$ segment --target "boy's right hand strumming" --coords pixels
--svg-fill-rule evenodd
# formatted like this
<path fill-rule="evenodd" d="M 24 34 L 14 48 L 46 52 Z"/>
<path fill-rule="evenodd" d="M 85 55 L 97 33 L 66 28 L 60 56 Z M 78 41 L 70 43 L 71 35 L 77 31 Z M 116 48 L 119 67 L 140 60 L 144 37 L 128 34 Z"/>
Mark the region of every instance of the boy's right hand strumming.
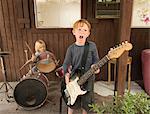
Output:
<path fill-rule="evenodd" d="M 66 85 L 69 83 L 70 75 L 70 73 L 66 73 L 65 75 L 65 79 Z"/>

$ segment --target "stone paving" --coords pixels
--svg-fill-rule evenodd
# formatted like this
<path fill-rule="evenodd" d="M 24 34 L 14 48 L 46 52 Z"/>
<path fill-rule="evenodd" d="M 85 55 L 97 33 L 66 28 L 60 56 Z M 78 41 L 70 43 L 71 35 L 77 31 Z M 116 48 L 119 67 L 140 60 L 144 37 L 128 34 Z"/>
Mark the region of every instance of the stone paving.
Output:
<path fill-rule="evenodd" d="M 13 98 L 7 98 L 7 95 L 5 91 L 5 84 L 0 90 L 0 114 L 59 114 L 60 108 L 60 95 L 61 97 L 60 88 L 60 81 L 50 81 L 50 83 L 48 89 L 48 96 L 43 105 L 39 105 L 39 107 L 35 109 L 31 110 L 26 109 L 17 104 L 13 97 L 13 89 L 14 90 L 16 86 L 19 82 L 9 82 L 9 83 L 13 88 L 12 90 L 7 84 L 8 88 L 8 96 L 12 97 Z M 96 83 L 95 81 L 95 86 L 94 90 L 95 94 L 95 101 L 98 103 L 100 103 L 104 101 L 112 101 L 113 95 L 113 87 L 114 83 L 112 83 L 109 85 L 105 82 L 97 81 Z M 131 90 L 133 93 L 135 89 L 138 92 L 143 91 L 136 83 L 132 82 Z M 67 108 L 63 100 L 62 101 L 62 114 L 67 114 Z M 75 113 L 80 114 L 81 114 L 81 111 L 79 110 Z M 0 88 L 3 83 L 2 81 L 0 84 Z"/>

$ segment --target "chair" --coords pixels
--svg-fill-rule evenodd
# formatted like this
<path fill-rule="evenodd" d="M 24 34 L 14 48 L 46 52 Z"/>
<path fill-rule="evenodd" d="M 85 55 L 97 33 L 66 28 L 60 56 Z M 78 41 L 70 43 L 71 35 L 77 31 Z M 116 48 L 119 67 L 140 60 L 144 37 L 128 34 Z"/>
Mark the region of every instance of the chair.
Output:
<path fill-rule="evenodd" d="M 108 61 L 108 84 L 110 84 L 111 80 L 111 70 L 113 69 L 113 72 L 114 80 L 117 80 L 115 79 L 116 77 L 116 71 L 117 65 L 116 67 L 117 63 L 117 59 L 110 59 L 112 60 Z M 128 87 L 127 85 L 129 92 L 131 88 L 131 69 L 132 57 L 128 57 L 127 64 L 127 69 L 128 83 Z M 114 66 L 112 69 L 112 65 L 114 65 Z"/>

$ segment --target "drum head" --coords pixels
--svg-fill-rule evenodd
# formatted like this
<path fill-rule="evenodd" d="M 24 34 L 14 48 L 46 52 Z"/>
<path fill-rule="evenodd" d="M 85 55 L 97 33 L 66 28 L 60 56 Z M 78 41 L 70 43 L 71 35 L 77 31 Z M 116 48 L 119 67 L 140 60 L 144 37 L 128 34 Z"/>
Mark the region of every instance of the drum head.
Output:
<path fill-rule="evenodd" d="M 46 59 L 42 59 L 44 60 L 40 60 L 36 65 L 36 66 L 40 72 L 44 73 L 48 73 L 52 71 L 56 68 L 56 65 L 52 59 L 47 59 L 49 60 Z"/>
<path fill-rule="evenodd" d="M 47 95 L 48 90 L 47 92 L 47 86 L 41 81 L 37 79 L 31 78 L 27 79 L 25 79 L 21 81 L 21 82 L 16 85 L 14 92 L 14 97 L 17 104 L 26 109 L 34 109 L 40 107 L 44 103 L 46 99 L 48 94 Z"/>

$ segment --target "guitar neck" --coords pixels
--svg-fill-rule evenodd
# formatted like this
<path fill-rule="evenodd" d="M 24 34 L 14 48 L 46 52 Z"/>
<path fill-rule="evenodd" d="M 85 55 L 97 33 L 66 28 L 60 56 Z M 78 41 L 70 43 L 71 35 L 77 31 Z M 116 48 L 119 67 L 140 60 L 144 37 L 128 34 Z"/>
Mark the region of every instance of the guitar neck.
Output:
<path fill-rule="evenodd" d="M 96 70 L 97 70 L 101 67 L 110 60 L 109 59 L 109 58 L 106 54 L 99 62 L 94 65 L 95 66 L 91 68 L 83 75 L 82 75 L 78 82 L 79 85 L 83 85 L 87 80 L 89 78 L 91 77 L 89 76 L 92 76 Z"/>

